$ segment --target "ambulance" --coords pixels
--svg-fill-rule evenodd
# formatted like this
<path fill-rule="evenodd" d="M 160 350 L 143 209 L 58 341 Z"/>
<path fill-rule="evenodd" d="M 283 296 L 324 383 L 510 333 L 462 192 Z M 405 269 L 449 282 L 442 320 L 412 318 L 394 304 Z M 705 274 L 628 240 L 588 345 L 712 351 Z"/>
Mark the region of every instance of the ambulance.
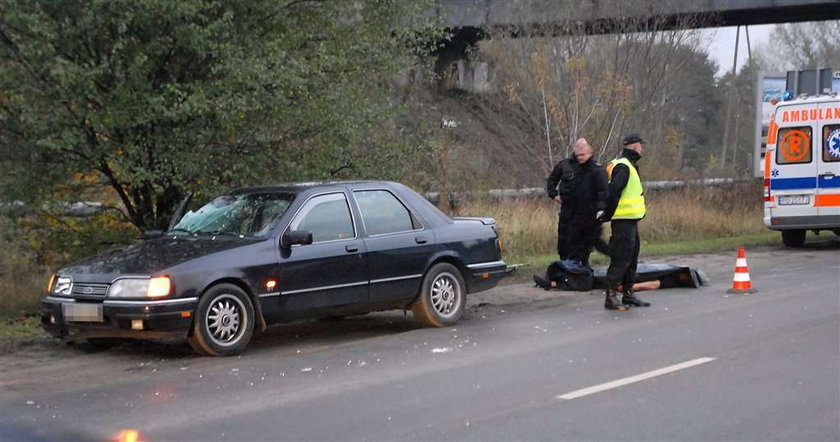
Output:
<path fill-rule="evenodd" d="M 804 243 L 807 231 L 831 231 L 840 236 L 840 97 L 835 93 L 810 97 L 802 95 L 793 100 L 780 102 L 776 107 L 769 123 L 766 155 L 764 159 L 764 223 L 768 228 L 780 231 L 785 245 L 789 247 L 801 247 Z"/>

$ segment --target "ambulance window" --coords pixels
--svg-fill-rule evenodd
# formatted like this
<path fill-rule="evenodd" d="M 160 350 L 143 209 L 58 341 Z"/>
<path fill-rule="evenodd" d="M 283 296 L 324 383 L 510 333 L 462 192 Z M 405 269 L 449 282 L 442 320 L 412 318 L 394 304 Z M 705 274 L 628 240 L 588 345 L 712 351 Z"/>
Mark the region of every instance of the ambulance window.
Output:
<path fill-rule="evenodd" d="M 824 162 L 840 162 L 840 125 L 827 125 L 823 127 L 823 141 L 822 156 Z"/>
<path fill-rule="evenodd" d="M 812 162 L 812 128 L 808 126 L 779 129 L 778 135 L 776 160 L 777 164 L 803 164 Z"/>

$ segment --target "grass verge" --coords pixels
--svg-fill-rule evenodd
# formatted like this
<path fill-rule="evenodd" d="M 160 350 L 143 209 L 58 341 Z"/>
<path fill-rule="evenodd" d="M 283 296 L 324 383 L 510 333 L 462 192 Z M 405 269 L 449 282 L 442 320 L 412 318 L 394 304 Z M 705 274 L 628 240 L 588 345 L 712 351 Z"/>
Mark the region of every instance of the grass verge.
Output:
<path fill-rule="evenodd" d="M 0 354 L 5 354 L 11 352 L 20 347 L 29 344 L 49 339 L 49 336 L 45 333 L 41 327 L 39 316 L 27 316 L 22 318 L 12 319 L 4 319 L 0 320 Z"/>

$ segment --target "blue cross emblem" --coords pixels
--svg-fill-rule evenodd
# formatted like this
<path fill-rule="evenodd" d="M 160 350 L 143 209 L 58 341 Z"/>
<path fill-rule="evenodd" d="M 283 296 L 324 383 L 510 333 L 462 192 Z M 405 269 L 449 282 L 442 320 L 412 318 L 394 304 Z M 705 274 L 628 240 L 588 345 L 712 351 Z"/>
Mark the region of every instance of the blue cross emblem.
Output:
<path fill-rule="evenodd" d="M 825 147 L 827 152 L 830 157 L 835 158 L 840 158 L 840 129 L 835 129 L 830 133 L 825 142 Z"/>
<path fill-rule="evenodd" d="M 779 173 L 780 173 L 779 169 L 773 169 L 771 172 L 771 176 L 775 178 L 779 177 Z"/>

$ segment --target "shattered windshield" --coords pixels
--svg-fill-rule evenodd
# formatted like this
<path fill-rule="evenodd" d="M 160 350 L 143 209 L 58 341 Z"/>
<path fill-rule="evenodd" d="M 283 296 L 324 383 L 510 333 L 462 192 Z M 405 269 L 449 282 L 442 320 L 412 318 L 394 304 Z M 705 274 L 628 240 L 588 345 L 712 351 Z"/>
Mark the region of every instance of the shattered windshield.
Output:
<path fill-rule="evenodd" d="M 253 236 L 265 236 L 275 222 L 287 209 L 293 200 L 295 195 L 288 193 L 247 193 L 249 194 L 225 195 L 219 196 L 196 211 L 188 211 L 169 233 L 174 235 L 178 233 Z"/>

